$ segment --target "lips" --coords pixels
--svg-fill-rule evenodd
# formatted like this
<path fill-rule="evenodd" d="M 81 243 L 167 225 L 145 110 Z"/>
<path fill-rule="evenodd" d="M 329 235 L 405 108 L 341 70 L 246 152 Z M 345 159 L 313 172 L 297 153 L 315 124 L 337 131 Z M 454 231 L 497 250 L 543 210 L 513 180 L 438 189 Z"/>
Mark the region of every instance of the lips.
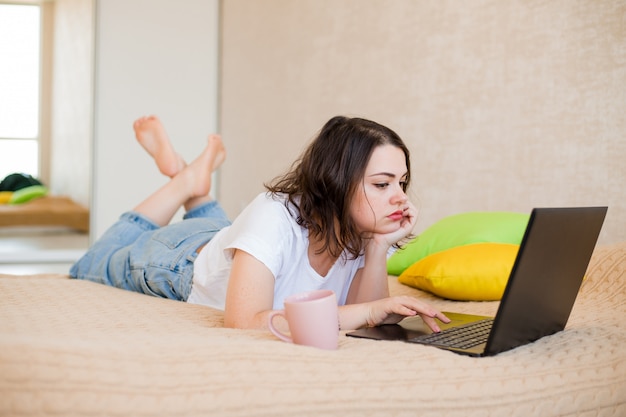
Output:
<path fill-rule="evenodd" d="M 402 210 L 398 210 L 388 216 L 388 218 L 395 221 L 402 220 L 404 216 Z"/>

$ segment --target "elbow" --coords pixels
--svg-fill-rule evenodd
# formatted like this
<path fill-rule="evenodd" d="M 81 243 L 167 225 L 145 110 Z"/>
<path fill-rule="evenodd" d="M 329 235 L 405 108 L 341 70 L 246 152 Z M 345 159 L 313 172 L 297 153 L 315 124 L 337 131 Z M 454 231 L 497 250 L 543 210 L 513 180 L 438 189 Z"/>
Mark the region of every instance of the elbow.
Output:
<path fill-rule="evenodd" d="M 224 319 L 224 328 L 243 329 L 267 329 L 267 314 L 257 314 L 250 317 L 244 317 L 236 316 L 226 313 L 225 312 Z"/>
<path fill-rule="evenodd" d="M 224 320 L 223 324 L 225 328 L 241 329 L 245 329 L 249 327 L 248 326 L 247 323 L 243 320 L 233 317 L 227 313 L 225 313 L 224 316 Z"/>

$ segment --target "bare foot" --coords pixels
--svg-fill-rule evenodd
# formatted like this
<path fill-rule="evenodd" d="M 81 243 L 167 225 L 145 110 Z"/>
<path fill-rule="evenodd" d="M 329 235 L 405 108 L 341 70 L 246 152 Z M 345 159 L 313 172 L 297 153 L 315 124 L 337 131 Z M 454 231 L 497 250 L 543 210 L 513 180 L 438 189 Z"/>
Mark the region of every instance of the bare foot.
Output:
<path fill-rule="evenodd" d="M 170 177 L 174 176 L 184 168 L 186 164 L 182 158 L 173 148 L 164 127 L 159 119 L 155 116 L 148 116 L 137 119 L 134 123 L 133 126 L 137 140 L 142 146 L 154 159 L 161 173 Z"/>
<path fill-rule="evenodd" d="M 214 155 L 213 160 L 211 166 L 211 171 L 214 172 L 222 165 L 226 158 L 226 149 L 224 145 L 220 135 L 214 134 L 210 135 L 209 134 L 207 147 L 212 149 L 210 150 Z"/>
<path fill-rule="evenodd" d="M 185 176 L 185 183 L 189 185 L 189 193 L 191 198 L 198 197 L 202 197 L 208 195 L 211 189 L 212 174 L 224 161 L 226 157 L 226 150 L 219 135 L 214 134 L 209 136 L 207 145 L 203 152 L 180 172 L 180 176 Z"/>

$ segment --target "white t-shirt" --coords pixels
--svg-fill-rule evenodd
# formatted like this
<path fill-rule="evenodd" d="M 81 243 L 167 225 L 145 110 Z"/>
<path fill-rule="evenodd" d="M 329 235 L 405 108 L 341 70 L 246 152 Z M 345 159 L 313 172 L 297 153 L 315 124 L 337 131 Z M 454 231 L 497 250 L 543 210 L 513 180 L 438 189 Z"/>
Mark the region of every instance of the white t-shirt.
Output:
<path fill-rule="evenodd" d="M 363 256 L 353 259 L 339 258 L 324 278 L 310 266 L 308 255 L 308 230 L 298 224 L 285 205 L 285 200 L 282 196 L 273 197 L 268 193 L 262 193 L 251 202 L 230 226 L 220 231 L 201 251 L 194 264 L 193 286 L 187 302 L 205 305 L 224 310 L 226 294 L 234 250 L 238 249 L 247 252 L 268 267 L 275 279 L 273 309 L 284 309 L 284 299 L 292 294 L 318 289 L 330 289 L 335 292 L 339 305 L 344 305 L 351 282 L 358 269 L 364 266 Z"/>

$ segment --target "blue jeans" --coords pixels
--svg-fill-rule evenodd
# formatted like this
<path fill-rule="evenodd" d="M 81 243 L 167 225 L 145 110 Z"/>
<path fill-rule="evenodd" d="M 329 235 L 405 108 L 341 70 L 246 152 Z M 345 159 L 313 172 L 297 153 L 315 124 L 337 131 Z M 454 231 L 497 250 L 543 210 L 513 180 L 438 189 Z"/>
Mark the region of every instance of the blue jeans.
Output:
<path fill-rule="evenodd" d="M 210 240 L 221 229 L 231 224 L 221 206 L 215 200 L 194 208 L 185 214 L 182 221 L 161 227 L 139 213 L 133 212 L 124 213 L 116 223 L 110 227 L 72 267 L 69 275 L 74 278 L 83 279 L 124 289 L 175 300 L 186 301 L 191 291 L 193 275 L 193 264 L 198 255 L 197 249 Z"/>

